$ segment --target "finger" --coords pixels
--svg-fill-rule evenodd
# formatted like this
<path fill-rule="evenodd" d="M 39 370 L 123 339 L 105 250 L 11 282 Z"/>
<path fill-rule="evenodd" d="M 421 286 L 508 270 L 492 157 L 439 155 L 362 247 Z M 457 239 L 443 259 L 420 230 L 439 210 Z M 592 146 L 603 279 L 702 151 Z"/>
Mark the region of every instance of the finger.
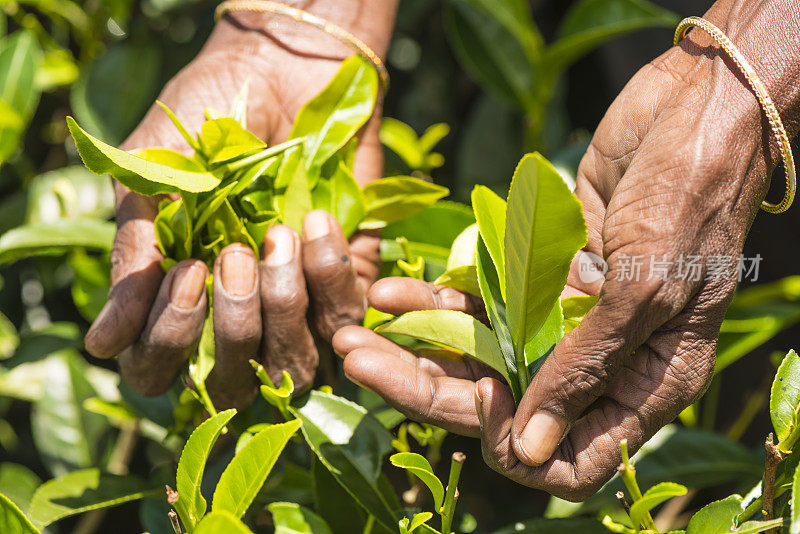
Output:
<path fill-rule="evenodd" d="M 378 98 L 372 117 L 362 129 L 358 146 L 356 150 L 354 165 L 354 176 L 360 185 L 364 185 L 383 176 L 384 156 L 383 147 L 379 138 L 379 134 L 382 115 L 382 104 L 380 92 Z"/>
<path fill-rule="evenodd" d="M 374 347 L 361 347 L 353 350 L 345 357 L 344 372 L 349 379 L 378 394 L 392 406 L 412 419 L 433 424 L 455 433 L 475 437 L 479 435 L 479 424 L 474 402 L 474 367 L 470 366 L 467 359 L 452 360 L 444 357 L 440 352 L 421 354 L 418 358 L 409 353 L 403 358 L 396 351 L 388 352 Z M 452 370 L 460 366 L 460 372 L 452 372 L 465 378 L 439 373 L 444 368 Z"/>
<path fill-rule="evenodd" d="M 164 276 L 160 263 L 164 259 L 158 248 L 153 221 L 158 210 L 152 198 L 128 192 L 121 192 L 118 187 L 117 231 L 111 254 L 111 287 L 108 300 L 85 337 L 85 347 L 88 352 L 97 358 L 112 358 L 137 340 L 142 332 Z"/>
<path fill-rule="evenodd" d="M 119 364 L 122 375 L 134 391 L 150 396 L 161 394 L 169 388 L 178 376 L 201 334 L 206 310 L 206 297 L 205 280 L 208 274 L 206 266 L 198 260 L 185 260 L 171 269 L 161 286 L 140 339 L 124 350 L 119 356 Z"/>
<path fill-rule="evenodd" d="M 260 290 L 263 327 L 262 362 L 273 382 L 280 383 L 282 371 L 289 372 L 297 390 L 307 389 L 312 384 L 318 363 L 318 353 L 306 320 L 309 301 L 303 275 L 300 238 L 294 230 L 284 225 L 274 225 L 268 232 L 264 240 L 260 265 Z"/>
<path fill-rule="evenodd" d="M 491 378 L 484 378 L 476 383 L 474 401 L 479 418 L 481 427 L 481 447 L 484 460 L 491 468 L 507 477 L 514 477 L 518 471 L 530 469 L 519 461 L 513 450 L 511 443 L 511 431 L 513 423 L 515 410 L 515 403 L 509 389 L 498 380 Z"/>
<path fill-rule="evenodd" d="M 333 216 L 322 210 L 315 210 L 307 214 L 304 221 L 302 262 L 308 288 L 311 299 L 314 324 L 317 331 L 328 342 L 337 329 L 348 325 L 360 323 L 366 309 L 366 301 L 364 291 L 357 278 L 347 241 L 338 223 Z"/>
<path fill-rule="evenodd" d="M 474 381 L 488 374 L 500 375 L 477 361 L 460 355 L 456 352 L 445 349 L 433 348 L 426 348 L 413 352 L 366 328 L 354 325 L 345 327 L 337 331 L 333 339 L 334 350 L 339 354 L 345 355 L 359 348 L 379 350 L 419 367 L 422 371 L 433 377 L 442 377 L 446 376 Z"/>
<path fill-rule="evenodd" d="M 620 282 L 614 278 L 615 273 L 612 269 L 608 275 L 599 302 L 587 315 L 580 325 L 562 339 L 533 378 L 518 408 L 513 427 L 514 447 L 520 459 L 528 465 L 541 465 L 551 456 L 572 424 L 603 392 L 620 367 L 654 330 L 676 314 L 686 302 L 681 296 L 670 294 L 670 286 L 658 280 Z"/>
<path fill-rule="evenodd" d="M 362 289 L 365 294 L 369 288 L 375 281 L 379 275 L 381 263 L 380 254 L 380 230 L 367 230 L 355 233 L 350 239 L 351 260 L 359 280 Z"/>
<path fill-rule="evenodd" d="M 436 285 L 416 279 L 404 277 L 391 277 L 379 280 L 369 289 L 368 298 L 370 305 L 381 311 L 395 315 L 400 315 L 409 311 L 424 310 L 454 310 L 474 314 L 482 310 L 482 306 L 475 297 L 452 288 L 445 286 Z"/>
<path fill-rule="evenodd" d="M 213 291 L 213 314 L 215 341 L 215 364 L 206 382 L 207 389 L 217 409 L 240 408 L 248 407 L 257 394 L 257 379 L 249 363 L 249 359 L 257 359 L 262 328 L 261 321 L 261 306 L 258 288 L 258 265 L 253 251 L 245 245 L 235 243 L 223 249 L 215 261 Z"/>

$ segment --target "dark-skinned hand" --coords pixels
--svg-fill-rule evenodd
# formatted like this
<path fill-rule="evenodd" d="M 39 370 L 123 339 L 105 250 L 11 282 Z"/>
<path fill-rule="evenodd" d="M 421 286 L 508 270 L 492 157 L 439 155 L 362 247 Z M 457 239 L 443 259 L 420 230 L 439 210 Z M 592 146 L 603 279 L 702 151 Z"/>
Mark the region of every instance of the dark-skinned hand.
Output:
<path fill-rule="evenodd" d="M 599 301 L 578 327 L 563 338 L 534 377 L 518 407 L 501 378 L 481 364 L 445 350 L 411 351 L 356 325 L 341 329 L 334 338 L 334 348 L 345 357 L 344 370 L 351 379 L 377 393 L 409 417 L 481 439 L 484 459 L 494 469 L 517 482 L 575 501 L 588 497 L 612 476 L 620 462 L 619 443 L 624 437 L 634 451 L 703 393 L 713 374 L 719 327 L 737 284 L 737 268 L 745 237 L 767 189 L 766 172 L 774 167 L 778 153 L 754 96 L 702 33 L 695 31 L 679 46 L 671 49 L 638 72 L 615 100 L 598 127 L 578 170 L 576 194 L 582 202 L 590 240 L 585 250 L 603 258 L 609 267 L 604 279 L 583 282 L 574 260 L 565 293 L 599 295 Z M 706 17 L 721 27 L 754 61 L 785 117 L 797 117 L 796 93 L 789 81 L 798 62 L 759 63 L 758 49 L 765 21 L 797 19 L 789 4 L 726 1 L 718 3 Z M 372 307 L 394 314 L 426 309 L 450 309 L 480 314 L 480 301 L 454 290 L 403 277 L 377 281 L 368 294 Z M 701 276 L 679 275 L 679 258 L 702 257 Z M 654 260 L 672 260 L 667 277 L 648 276 Z M 711 257 L 732 258 L 732 264 L 713 275 L 707 263 Z M 629 268 L 632 257 L 641 261 L 641 276 L 631 276 Z M 790 131 L 796 131 L 796 121 L 788 120 Z"/>
<path fill-rule="evenodd" d="M 206 385 L 217 408 L 246 407 L 257 394 L 257 380 L 248 362 L 251 357 L 263 363 L 273 379 L 279 380 L 282 370 L 289 371 L 298 390 L 306 389 L 313 381 L 319 358 L 312 330 L 327 342 L 338 327 L 361 322 L 366 306 L 366 291 L 379 270 L 378 237 L 359 233 L 347 241 L 336 219 L 322 211 L 308 213 L 301 236 L 284 224 L 270 228 L 262 246 L 260 263 L 251 249 L 236 243 L 223 249 L 213 267 L 213 292 L 216 363 Z M 200 260 L 185 260 L 164 273 L 153 227 L 159 198 L 137 195 L 115 182 L 118 228 L 111 256 L 111 289 L 108 302 L 86 336 L 86 349 L 101 359 L 118 356 L 122 376 L 134 390 L 146 395 L 161 394 L 171 386 L 197 346 L 209 298 L 204 282 L 210 272 Z M 219 22 L 201 53 L 166 86 L 159 98 L 193 131 L 200 130 L 206 106 L 227 111 L 245 83 L 249 82 L 248 128 L 271 145 L 286 139 L 297 111 L 329 82 L 344 59 L 354 52 L 316 28 L 306 27 L 286 17 L 251 13 L 235 13 Z M 358 33 L 381 54 L 385 52 L 393 21 L 395 1 L 382 0 L 383 8 L 365 16 L 361 0 L 347 0 L 348 6 L 329 1 L 314 2 L 314 11 Z M 162 110 L 154 106 L 123 146 L 127 149 L 161 146 L 188 152 L 188 147 Z M 382 150 L 378 137 L 380 109 L 362 131 L 354 171 L 361 184 L 382 176 Z"/>

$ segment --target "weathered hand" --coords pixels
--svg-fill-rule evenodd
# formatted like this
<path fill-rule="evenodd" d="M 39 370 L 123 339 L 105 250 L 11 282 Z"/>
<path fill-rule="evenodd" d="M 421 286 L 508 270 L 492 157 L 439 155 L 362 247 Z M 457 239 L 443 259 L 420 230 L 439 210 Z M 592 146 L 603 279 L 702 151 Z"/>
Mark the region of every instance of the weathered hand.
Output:
<path fill-rule="evenodd" d="M 768 186 L 765 177 L 777 156 L 754 96 L 697 31 L 679 47 L 675 47 L 642 69 L 616 99 L 598 128 L 579 169 L 576 194 L 582 200 L 589 233 L 587 251 L 604 258 L 609 270 L 599 281 L 581 279 L 579 262 L 574 260 L 567 291 L 599 295 L 599 301 L 582 323 L 559 343 L 533 379 L 517 408 L 508 388 L 479 365 L 452 355 L 415 355 L 370 332 L 350 326 L 333 339 L 338 353 L 346 354 L 345 371 L 354 380 L 375 391 L 407 415 L 468 435 L 480 436 L 486 463 L 517 482 L 572 500 L 585 499 L 610 478 L 620 461 L 618 442 L 625 437 L 634 450 L 702 394 L 713 374 L 719 327 L 736 286 L 740 254 L 748 230 Z M 435 288 L 407 280 L 391 279 L 379 281 L 369 292 L 372 306 L 394 313 L 424 308 L 444 308 L 474 311 L 454 290 Z M 782 73 L 761 68 L 773 95 L 784 95 Z M 729 24 L 728 35 L 736 36 L 736 26 Z M 699 263 L 699 272 L 688 266 Z"/>
<path fill-rule="evenodd" d="M 287 369 L 299 389 L 310 386 L 319 358 L 305 315 L 310 305 L 313 327 L 324 340 L 329 340 L 336 328 L 361 321 L 365 308 L 365 292 L 378 273 L 378 237 L 357 233 L 348 244 L 336 219 L 323 212 L 311 212 L 306 218 L 302 237 L 286 226 L 276 226 L 266 235 L 259 264 L 250 248 L 235 243 L 224 249 L 215 262 L 213 292 L 216 365 L 206 384 L 218 408 L 247 406 L 256 395 L 256 379 L 247 359 L 260 359 L 275 380 Z M 112 266 L 110 299 L 86 336 L 86 349 L 95 356 L 106 358 L 118 355 L 122 374 L 135 390 L 148 395 L 161 394 L 172 384 L 197 344 L 208 301 L 204 281 L 209 271 L 201 261 L 185 260 L 164 275 L 153 226 L 159 198 L 140 196 L 116 183 L 118 229 L 111 257 Z M 160 97 L 192 131 L 199 130 L 206 106 L 227 111 L 245 83 L 249 82 L 248 128 L 272 145 L 286 139 L 298 109 L 328 83 L 343 60 L 353 51 L 315 28 L 307 28 L 287 18 L 250 13 L 228 15 L 219 23 L 201 53 L 166 86 Z M 163 146 L 187 152 L 188 148 L 162 109 L 154 106 L 125 143 L 126 149 Z M 363 184 L 382 174 L 382 151 L 378 138 L 380 109 L 363 130 L 356 157 L 355 174 Z M 386 14 L 375 8 L 375 21 L 352 9 L 354 19 L 337 22 L 366 24 L 369 29 L 357 32 L 381 54 L 385 51 L 392 21 L 394 1 L 384 0 Z M 345 16 L 349 11 L 340 7 L 330 15 Z"/>

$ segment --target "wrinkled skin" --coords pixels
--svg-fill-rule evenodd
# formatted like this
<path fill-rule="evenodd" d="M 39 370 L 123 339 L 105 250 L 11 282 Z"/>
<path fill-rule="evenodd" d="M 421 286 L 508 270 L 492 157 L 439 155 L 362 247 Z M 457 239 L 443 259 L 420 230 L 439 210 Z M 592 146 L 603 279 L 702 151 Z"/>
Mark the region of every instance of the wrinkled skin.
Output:
<path fill-rule="evenodd" d="M 612 476 L 620 462 L 619 441 L 625 437 L 634 451 L 703 393 L 713 374 L 719 327 L 737 284 L 737 265 L 747 231 L 767 190 L 766 174 L 779 160 L 755 99 L 699 32 L 672 49 L 639 71 L 616 99 L 601 122 L 578 171 L 576 194 L 583 204 L 589 239 L 585 250 L 603 257 L 609 268 L 604 280 L 582 283 L 574 260 L 564 295 L 584 294 L 599 295 L 599 301 L 579 326 L 563 338 L 535 376 L 517 408 L 508 387 L 482 364 L 442 351 L 414 353 L 358 326 L 345 327 L 334 337 L 334 348 L 345 357 L 345 372 L 353 380 L 374 391 L 411 418 L 432 423 L 461 434 L 481 438 L 484 460 L 495 470 L 517 482 L 572 500 L 584 500 Z M 481 305 L 458 291 L 408 279 L 378 280 L 368 294 L 371 306 L 396 314 L 419 309 L 453 309 L 475 314 Z M 707 268 L 698 281 L 678 278 L 674 263 L 666 282 L 658 277 L 647 281 L 651 258 L 724 255 L 736 258 L 730 271 L 706 280 Z M 642 257 L 640 281 L 626 280 L 626 258 Z M 778 84 L 772 84 L 770 90 L 781 96 Z"/>
<path fill-rule="evenodd" d="M 281 370 L 288 370 L 299 390 L 307 388 L 313 381 L 319 358 L 312 331 L 328 342 L 337 328 L 362 321 L 367 287 L 376 277 L 379 269 L 378 236 L 357 233 L 347 242 L 337 221 L 322 211 L 308 214 L 301 236 L 285 225 L 271 228 L 263 243 L 260 263 L 249 248 L 234 243 L 223 250 L 213 266 L 214 329 L 216 336 L 216 365 L 206 384 L 217 408 L 246 407 L 256 397 L 257 381 L 247 359 L 261 360 L 274 380 L 280 380 Z M 111 289 L 109 300 L 86 336 L 86 349 L 97 358 L 118 356 L 122 375 L 134 390 L 146 395 L 161 394 L 172 385 L 197 345 L 208 303 L 204 282 L 209 270 L 198 260 L 185 260 L 165 274 L 159 264 L 163 258 L 158 249 L 153 225 L 159 198 L 138 196 L 116 182 L 118 229 L 111 256 Z M 245 82 L 249 81 L 248 128 L 272 145 L 286 139 L 298 109 L 326 85 L 342 62 L 353 51 L 316 29 L 302 27 L 289 19 L 239 13 L 222 19 L 200 54 L 167 85 L 160 96 L 191 132 L 200 130 L 206 107 L 227 111 Z M 159 145 L 189 153 L 185 142 L 160 108 L 154 106 L 124 144 L 125 150 Z M 380 108 L 362 131 L 354 171 L 361 184 L 382 176 L 382 151 L 378 138 Z M 393 16 L 393 1 L 383 0 L 391 14 L 384 37 L 365 37 L 381 53 L 385 51 Z"/>

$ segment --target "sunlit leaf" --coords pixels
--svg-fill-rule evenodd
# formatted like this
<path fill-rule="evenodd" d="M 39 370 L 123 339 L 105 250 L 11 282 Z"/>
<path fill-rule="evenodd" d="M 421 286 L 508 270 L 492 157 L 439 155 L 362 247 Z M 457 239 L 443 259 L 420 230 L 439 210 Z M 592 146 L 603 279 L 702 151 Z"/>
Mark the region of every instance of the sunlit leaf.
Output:
<path fill-rule="evenodd" d="M 39 534 L 39 530 L 31 523 L 25 515 L 7 496 L 0 493 L 0 532 L 11 534 Z"/>
<path fill-rule="evenodd" d="M 364 186 L 363 191 L 366 214 L 366 218 L 359 227 L 370 229 L 381 228 L 387 224 L 406 218 L 428 207 L 448 194 L 449 190 L 445 187 L 434 184 L 417 178 L 406 176 L 397 176 L 375 180 Z"/>
<path fill-rule="evenodd" d="M 636 526 L 641 525 L 646 514 L 665 501 L 674 497 L 686 494 L 688 489 L 684 486 L 670 482 L 663 482 L 649 488 L 643 495 L 641 499 L 635 501 L 631 507 L 630 514 L 631 522 Z"/>
<path fill-rule="evenodd" d="M 418 454 L 409 452 L 401 452 L 390 457 L 390 461 L 393 465 L 407 470 L 419 478 L 430 490 L 434 500 L 435 511 L 441 509 L 444 499 L 445 489 L 442 483 L 434 473 L 430 464 L 426 458 Z"/>
<path fill-rule="evenodd" d="M 447 310 L 424 310 L 409 312 L 378 327 L 375 331 L 382 334 L 400 334 L 413 337 L 448 348 L 457 350 L 485 364 L 499 372 L 507 381 L 511 382 L 500 348 L 492 331 L 473 317 L 462 312 Z"/>
<path fill-rule="evenodd" d="M 301 422 L 296 419 L 287 423 L 272 425 L 257 433 L 237 453 L 222 473 L 213 497 L 212 511 L 226 511 L 237 517 L 242 517 L 263 485 L 272 468 L 292 435 L 300 428 Z"/>
<path fill-rule="evenodd" d="M 197 534 L 252 534 L 252 531 L 239 519 L 227 512 L 221 511 L 213 511 L 203 518 L 194 532 Z"/>
<path fill-rule="evenodd" d="M 201 483 L 207 460 L 211 450 L 219 434 L 232 417 L 236 414 L 236 410 L 231 409 L 220 413 L 204 422 L 194 430 L 185 445 L 178 464 L 176 479 L 176 488 L 179 494 L 178 500 L 174 506 L 179 515 L 184 526 L 190 532 L 206 511 L 206 502 L 201 493 Z"/>
<path fill-rule="evenodd" d="M 772 385 L 770 400 L 770 413 L 772 421 L 778 440 L 782 442 L 798 429 L 798 410 L 800 410 L 800 359 L 794 350 L 790 350 L 779 367 Z"/>

